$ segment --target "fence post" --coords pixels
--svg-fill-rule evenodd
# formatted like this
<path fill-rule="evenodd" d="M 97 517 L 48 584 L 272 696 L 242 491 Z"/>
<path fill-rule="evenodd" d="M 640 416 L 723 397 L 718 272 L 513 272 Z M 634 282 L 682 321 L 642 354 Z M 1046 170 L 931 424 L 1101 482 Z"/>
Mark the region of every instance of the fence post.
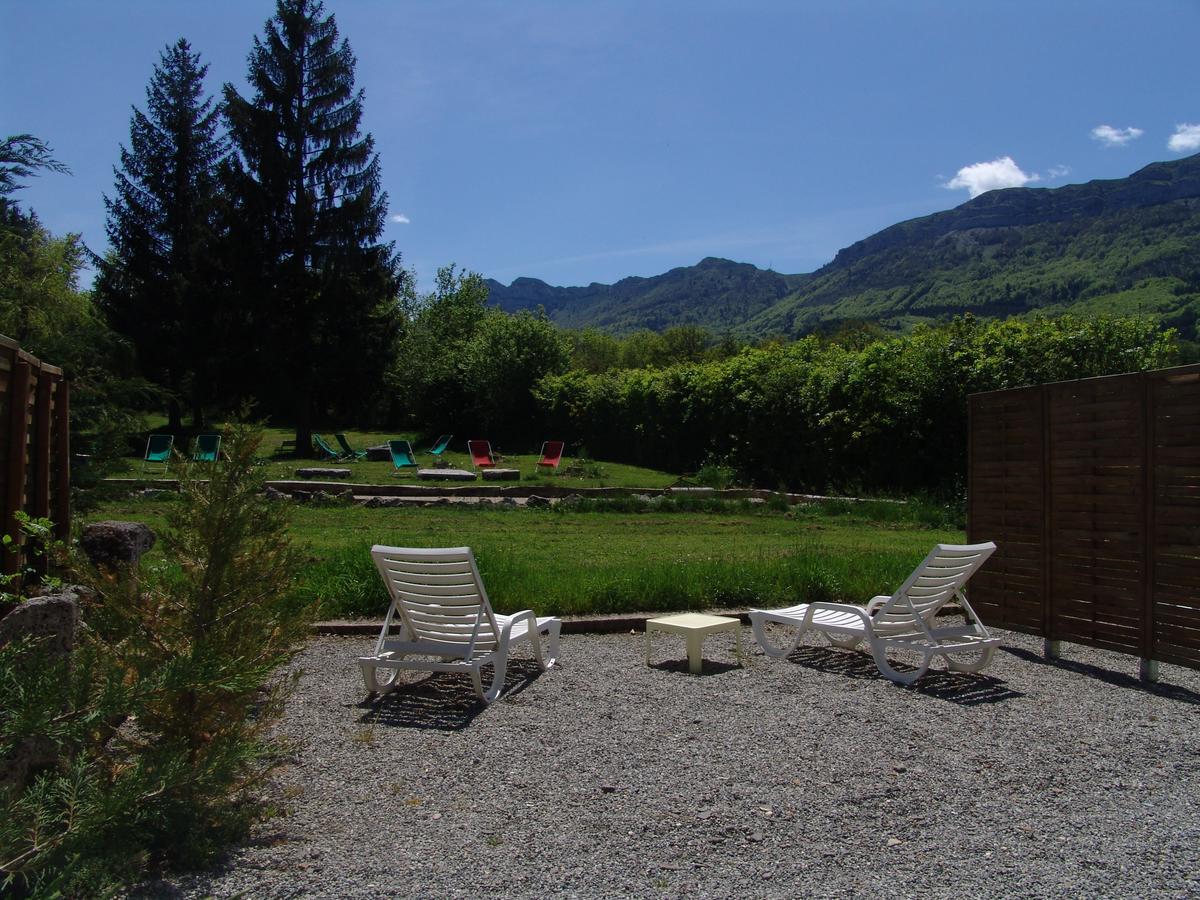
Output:
<path fill-rule="evenodd" d="M 32 515 L 38 518 L 48 518 L 50 514 L 50 485 L 51 395 L 53 376 L 44 370 L 39 370 L 38 375 L 33 416 L 34 441 L 32 454 L 33 462 L 33 482 Z M 35 571 L 40 575 L 45 575 L 47 560 L 43 554 L 30 561 Z"/>
<path fill-rule="evenodd" d="M 1143 580 L 1142 653 L 1139 668 L 1139 679 L 1152 683 L 1158 680 L 1158 663 L 1153 659 L 1156 644 L 1154 632 L 1155 578 L 1155 533 L 1156 511 L 1155 484 L 1155 411 L 1153 379 L 1149 373 L 1144 372 L 1140 374 L 1143 390 L 1144 433 L 1143 450 L 1143 488 L 1144 494 L 1143 535 Z"/>
<path fill-rule="evenodd" d="M 28 442 L 29 385 L 31 373 L 31 365 L 17 356 L 11 375 L 9 436 L 8 481 L 4 499 L 3 522 L 0 533 L 13 535 L 13 541 L 4 555 L 3 570 L 5 574 L 15 574 L 20 570 L 22 539 L 16 527 L 15 513 L 22 509 L 24 496 Z"/>
<path fill-rule="evenodd" d="M 1044 637 L 1044 657 L 1055 661 L 1061 657 L 1061 641 L 1054 638 L 1052 606 L 1052 580 L 1051 575 L 1053 530 L 1052 526 L 1051 427 L 1049 393 L 1047 386 L 1043 384 L 1038 386 L 1036 395 L 1040 404 L 1042 441 L 1042 477 L 1041 482 L 1043 521 L 1041 546 L 1042 608 L 1042 630 Z"/>
<path fill-rule="evenodd" d="M 70 465 L 71 457 L 69 433 L 69 382 L 64 376 L 58 380 L 55 395 L 54 417 L 56 458 L 55 465 L 55 503 L 54 518 L 57 538 L 64 541 L 70 539 Z"/>

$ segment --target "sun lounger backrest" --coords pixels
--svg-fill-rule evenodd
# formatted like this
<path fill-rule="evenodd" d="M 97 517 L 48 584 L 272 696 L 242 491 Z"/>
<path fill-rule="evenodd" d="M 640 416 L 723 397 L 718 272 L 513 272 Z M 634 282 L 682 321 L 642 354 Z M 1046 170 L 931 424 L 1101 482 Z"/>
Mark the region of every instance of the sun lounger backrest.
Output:
<path fill-rule="evenodd" d="M 497 624 L 470 549 L 466 547 L 433 549 L 402 548 L 377 545 L 372 548 L 372 556 L 388 588 L 393 604 L 412 640 L 433 645 L 449 654 L 467 657 L 496 649 L 498 642 Z"/>
<path fill-rule="evenodd" d="M 971 576 L 995 550 L 995 543 L 988 542 L 976 545 L 937 545 L 907 579 L 901 587 L 875 614 L 873 621 L 875 630 L 915 625 L 913 613 L 929 623 L 943 605 L 952 599 Z"/>
<path fill-rule="evenodd" d="M 205 433 L 197 436 L 195 450 L 193 456 L 193 461 L 207 461 L 216 462 L 219 457 L 222 435 L 215 433 Z"/>
<path fill-rule="evenodd" d="M 397 468 L 404 466 L 416 466 L 417 464 L 409 441 L 401 439 L 393 439 L 388 441 L 388 445 L 394 466 Z"/>
<path fill-rule="evenodd" d="M 542 457 L 538 464 L 540 466 L 558 467 L 565 445 L 564 441 L 548 441 L 543 444 L 542 453 Z"/>
<path fill-rule="evenodd" d="M 173 435 L 167 434 L 151 434 L 148 439 L 144 460 L 152 462 L 162 462 L 169 459 L 173 445 Z"/>
<path fill-rule="evenodd" d="M 468 450 L 474 466 L 481 467 L 494 466 L 495 463 L 490 442 L 486 440 L 468 440 Z"/>

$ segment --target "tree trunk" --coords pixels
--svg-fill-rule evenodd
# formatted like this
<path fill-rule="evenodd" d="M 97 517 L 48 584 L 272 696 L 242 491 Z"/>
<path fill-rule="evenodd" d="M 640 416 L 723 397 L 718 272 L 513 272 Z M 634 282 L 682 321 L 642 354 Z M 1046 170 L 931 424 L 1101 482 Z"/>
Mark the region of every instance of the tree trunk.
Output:
<path fill-rule="evenodd" d="M 312 435 L 311 396 L 308 390 L 298 387 L 294 395 L 295 411 L 295 452 L 298 457 L 307 458 L 312 458 L 314 454 Z"/>
<path fill-rule="evenodd" d="M 177 399 L 173 398 L 169 401 L 168 412 L 168 428 L 174 433 L 182 431 L 182 412 L 180 403 Z"/>

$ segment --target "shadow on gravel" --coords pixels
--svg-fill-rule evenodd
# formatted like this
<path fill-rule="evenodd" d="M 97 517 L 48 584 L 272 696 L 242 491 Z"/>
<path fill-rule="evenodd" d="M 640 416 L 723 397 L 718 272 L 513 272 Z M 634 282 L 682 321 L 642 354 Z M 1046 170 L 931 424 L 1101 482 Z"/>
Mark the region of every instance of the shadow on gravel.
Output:
<path fill-rule="evenodd" d="M 428 730 L 458 731 L 467 727 L 487 706 L 475 695 L 469 677 L 455 674 L 432 674 L 417 681 L 403 685 L 386 695 L 366 698 L 356 706 L 364 711 L 359 719 L 360 724 Z M 506 673 L 504 689 L 496 703 L 511 702 L 543 672 L 535 661 L 530 659 L 510 659 Z M 489 685 L 490 670 L 485 670 L 484 687 Z"/>
<path fill-rule="evenodd" d="M 701 673 L 696 673 L 701 677 L 717 675 L 736 670 L 742 670 L 743 667 L 733 663 L 703 660 Z M 675 673 L 690 674 L 687 659 L 681 660 L 667 660 L 651 664 L 648 668 Z"/>
<path fill-rule="evenodd" d="M 1005 701 L 1022 697 L 1023 693 L 1010 688 L 1001 680 L 988 676 L 933 670 L 906 690 L 965 706 L 972 706 Z M 857 651 L 850 651 L 818 646 L 800 646 L 789 654 L 788 660 L 812 669 L 849 678 L 886 681 L 870 655 Z"/>
<path fill-rule="evenodd" d="M 1181 686 L 1149 682 L 1144 682 L 1135 676 L 1117 672 L 1087 663 L 1063 659 L 1049 660 L 1040 654 L 1023 648 L 1009 647 L 1000 647 L 1003 651 L 1031 663 L 1062 669 L 1091 677 L 1114 686 L 1138 690 L 1161 697 L 1193 705 L 1200 705 L 1200 693 Z"/>

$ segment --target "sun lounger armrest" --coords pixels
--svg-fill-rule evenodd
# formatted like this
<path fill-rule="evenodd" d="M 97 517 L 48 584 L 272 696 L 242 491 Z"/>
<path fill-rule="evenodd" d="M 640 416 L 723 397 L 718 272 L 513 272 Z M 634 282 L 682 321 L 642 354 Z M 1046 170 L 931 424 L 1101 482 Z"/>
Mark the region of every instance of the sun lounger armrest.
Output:
<path fill-rule="evenodd" d="M 501 629 L 501 633 L 500 638 L 502 643 L 506 643 L 510 640 L 512 631 L 515 625 L 521 620 L 528 620 L 528 628 L 530 632 L 536 632 L 538 627 L 536 617 L 532 610 L 526 609 L 517 612 L 508 617 L 508 620 Z"/>
<path fill-rule="evenodd" d="M 803 623 L 805 627 L 811 626 L 814 613 L 823 610 L 857 615 L 862 619 L 865 627 L 870 627 L 871 621 L 870 616 L 864 608 L 857 605 L 818 601 L 809 604 L 804 616 Z"/>
<path fill-rule="evenodd" d="M 890 596 L 881 595 L 872 598 L 865 606 L 867 615 L 872 616 L 890 600 Z"/>

